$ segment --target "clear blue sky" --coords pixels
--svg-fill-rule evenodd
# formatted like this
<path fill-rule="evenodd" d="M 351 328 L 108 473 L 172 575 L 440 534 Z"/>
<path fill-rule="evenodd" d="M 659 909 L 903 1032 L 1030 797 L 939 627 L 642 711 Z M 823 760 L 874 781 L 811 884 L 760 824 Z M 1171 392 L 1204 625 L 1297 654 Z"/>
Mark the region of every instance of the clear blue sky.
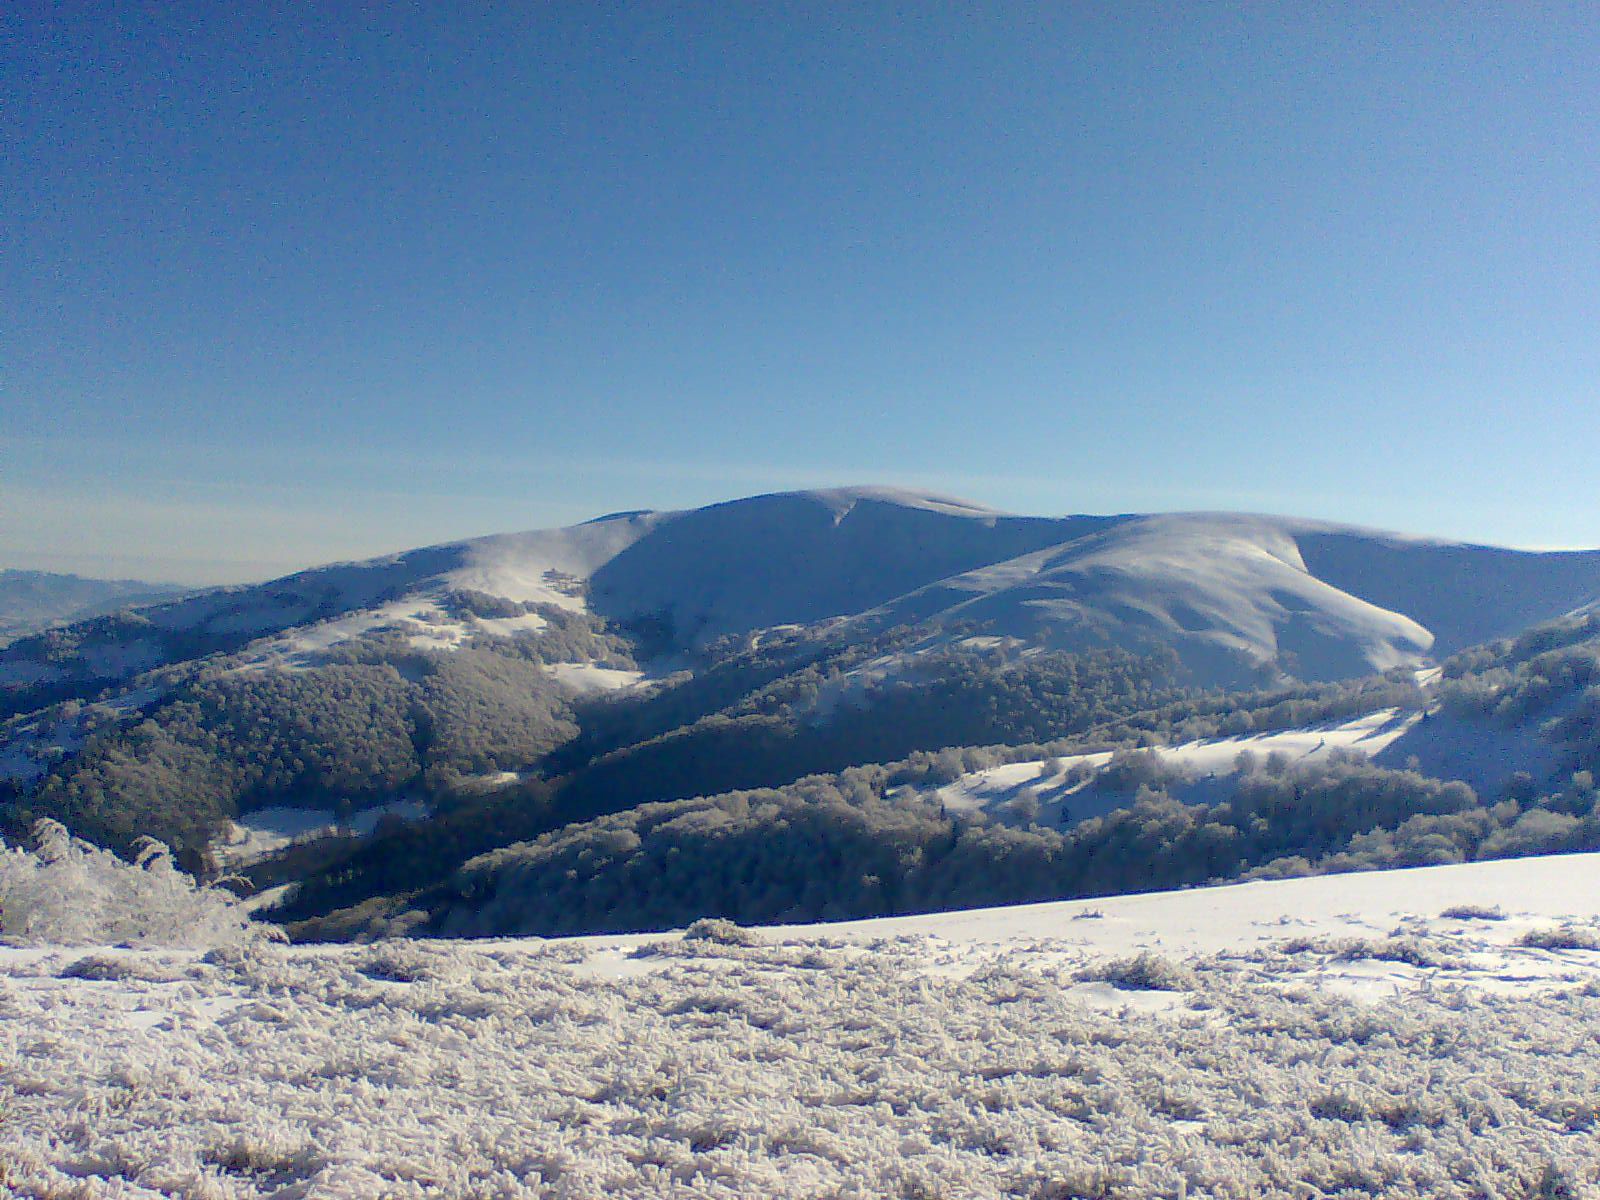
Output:
<path fill-rule="evenodd" d="M 1515 545 L 1600 545 L 1600 24 L 1591 5 L 1312 5 L 764 6 L 294 6 L 23 4 L 3 15 L 5 168 L 0 173 L 0 564 L 199 581 L 254 579 L 316 562 L 638 507 L 676 507 L 809 484 L 896 482 L 1037 513 L 1208 508 L 1272 510 Z"/>

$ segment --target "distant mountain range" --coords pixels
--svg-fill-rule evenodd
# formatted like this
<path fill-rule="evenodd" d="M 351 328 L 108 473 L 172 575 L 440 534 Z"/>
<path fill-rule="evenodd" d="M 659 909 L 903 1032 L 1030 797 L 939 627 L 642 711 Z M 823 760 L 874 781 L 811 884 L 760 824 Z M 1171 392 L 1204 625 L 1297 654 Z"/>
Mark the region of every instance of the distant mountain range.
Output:
<path fill-rule="evenodd" d="M 490 536 L 367 561 L 320 567 L 260 585 L 222 588 L 148 607 L 134 626 L 92 631 L 80 653 L 43 660 L 22 645 L 4 653 L 4 685 L 25 694 L 29 686 L 86 693 L 196 650 L 298 655 L 301 661 L 381 625 L 415 626 L 426 640 L 465 636 L 467 627 L 427 611 L 430 599 L 469 590 L 515 604 L 550 604 L 624 625 L 651 622 L 665 651 L 690 651 L 724 635 L 746 635 L 777 626 L 845 620 L 857 636 L 914 622 L 945 641 L 972 628 L 1028 646 L 1068 649 L 1103 646 L 1174 648 L 1198 683 L 1239 683 L 1269 676 L 1320 681 L 1413 665 L 1600 600 L 1600 551 L 1532 552 L 1426 539 L 1307 520 L 1231 514 L 1020 517 L 941 497 L 864 487 L 760 496 L 689 511 L 624 513 L 559 530 Z M 160 586 L 4 571 L 0 576 L 13 622 L 38 621 L 45 607 L 105 610 L 152 599 Z M 21 596 L 39 597 L 25 614 Z"/>
<path fill-rule="evenodd" d="M 136 580 L 106 580 L 32 570 L 0 569 L 0 645 L 13 638 L 58 624 L 79 620 L 111 612 L 124 607 L 152 602 L 195 589 Z"/>
<path fill-rule="evenodd" d="M 1417 685 L 1454 654 L 1553 622 L 1563 629 L 1600 624 L 1600 551 L 1531 552 L 1421 538 L 1295 518 L 1219 513 L 1022 517 L 935 495 L 862 487 L 759 496 L 689 511 L 618 513 L 565 529 L 497 535 L 301 572 L 272 582 L 160 599 L 148 587 L 4 572 L 5 596 L 40 596 L 33 609 L 6 608 L 12 622 L 44 620 L 45 596 L 80 619 L 0 649 L 0 818 L 15 834 L 35 815 L 51 815 L 112 846 L 153 832 L 197 861 L 233 842 L 279 865 L 255 868 L 261 883 L 298 878 L 303 918 L 386 896 L 424 895 L 471 855 L 660 802 L 759 788 L 956 747 L 1119 745 L 1209 731 L 1280 727 L 1291 717 L 1350 718 L 1363 702 L 1428 706 Z M 350 830 L 305 851 L 274 830 Z M 1572 765 L 1555 753 L 1529 754 L 1541 781 Z M 374 829 L 388 836 L 383 862 L 371 859 Z M 1491 678 L 1499 687 L 1522 666 L 1525 654 Z M 1078 784 L 1039 768 L 1063 796 Z M 402 830 L 422 814 L 426 845 Z M 887 775 L 862 785 L 882 801 Z M 1448 755 L 1428 767 L 1451 779 Z"/>

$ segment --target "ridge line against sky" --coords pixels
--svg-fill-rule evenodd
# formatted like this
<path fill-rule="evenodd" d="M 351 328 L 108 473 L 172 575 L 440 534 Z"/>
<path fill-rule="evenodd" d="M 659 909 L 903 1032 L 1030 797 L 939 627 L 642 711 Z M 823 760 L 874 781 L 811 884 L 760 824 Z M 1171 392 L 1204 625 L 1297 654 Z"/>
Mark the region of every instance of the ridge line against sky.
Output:
<path fill-rule="evenodd" d="M 956 493 L 1022 513 L 1235 509 L 1290 514 L 1478 542 L 1545 547 L 1600 546 L 1600 238 L 1600 24 L 1587 4 L 1390 11 L 1333 3 L 1274 9 L 1129 4 L 1110 11 L 1020 4 L 909 13 L 874 4 L 822 10 L 311 10 L 284 19 L 252 9 L 15 6 L 0 16 L 11 156 L 0 207 L 0 565 L 222 583 L 489 532 L 561 525 L 625 507 L 683 508 L 758 492 L 871 481 Z"/>
<path fill-rule="evenodd" d="M 291 502 L 263 503 L 258 496 L 249 506 L 229 506 L 223 503 L 124 501 L 118 513 L 138 522 L 199 528 L 220 538 L 232 531 L 254 536 L 256 543 L 281 548 L 286 557 L 272 560 L 165 558 L 149 555 L 56 553 L 41 547 L 20 553 L 0 543 L 0 567 L 20 565 L 25 559 L 29 568 L 115 579 L 121 564 L 136 563 L 150 568 L 144 575 L 178 583 L 246 583 L 262 581 L 333 562 L 365 560 L 414 549 L 495 534 L 574 525 L 616 512 L 689 509 L 746 498 L 757 493 L 714 494 L 684 503 L 627 505 L 505 525 L 500 496 L 474 498 L 489 501 L 500 521 L 470 529 L 450 527 L 459 510 L 411 524 L 415 539 L 403 543 L 385 544 L 371 512 L 345 513 L 349 539 L 342 543 L 328 536 L 326 509 L 319 496 L 294 504 L 294 489 L 283 488 Z M 1085 505 L 1040 509 L 994 504 L 979 496 L 942 486 L 945 481 L 906 477 L 888 483 L 843 477 L 829 481 L 795 480 L 771 490 L 800 491 L 832 487 L 885 486 L 970 501 L 1004 514 L 1053 517 L 1077 514 L 1111 515 L 1119 513 L 1150 514 L 1171 511 L 1227 512 L 1327 521 L 1391 533 L 1535 551 L 1590 550 L 1600 547 L 1541 543 L 1502 543 L 1471 534 L 1397 528 L 1379 521 L 1332 519 L 1324 514 L 1270 512 L 1264 508 L 1230 509 L 1194 506 L 1186 510 L 1104 505 Z M 48 503 L 0 486 L 0 503 L 14 504 L 20 495 L 22 509 L 37 512 L 45 525 L 55 517 L 70 519 L 73 511 L 51 514 Z M 299 553 L 306 543 L 346 548 L 321 558 L 306 558 Z M 382 506 L 407 497 L 404 492 L 365 492 L 361 496 Z M 118 532 L 115 520 L 106 521 L 108 537 Z M 1014 481 L 1046 488 L 1054 481 Z M 548 511 L 548 506 L 535 506 L 529 511 Z"/>

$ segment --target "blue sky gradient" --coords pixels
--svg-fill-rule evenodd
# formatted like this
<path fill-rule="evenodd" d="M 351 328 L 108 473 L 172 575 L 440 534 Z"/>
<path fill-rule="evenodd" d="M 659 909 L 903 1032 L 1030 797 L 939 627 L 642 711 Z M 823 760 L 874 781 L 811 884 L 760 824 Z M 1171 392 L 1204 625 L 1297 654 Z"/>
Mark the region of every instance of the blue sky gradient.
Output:
<path fill-rule="evenodd" d="M 1515 545 L 1600 545 L 1600 25 L 1591 6 L 986 6 L 905 14 L 892 6 L 409 6 L 316 6 L 287 18 L 257 6 L 20 5 L 3 16 L 8 162 L 0 192 L 0 565 L 225 582 L 447 539 L 813 484 L 893 482 L 1039 513 L 1217 508 L 1286 512 Z"/>

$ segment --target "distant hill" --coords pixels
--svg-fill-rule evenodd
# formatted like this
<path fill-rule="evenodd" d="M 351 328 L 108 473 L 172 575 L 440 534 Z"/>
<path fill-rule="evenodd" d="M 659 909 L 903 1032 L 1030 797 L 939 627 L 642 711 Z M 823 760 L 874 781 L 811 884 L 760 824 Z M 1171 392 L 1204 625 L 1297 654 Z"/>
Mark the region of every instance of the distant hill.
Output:
<path fill-rule="evenodd" d="M 132 623 L 104 619 L 48 643 L 23 639 L 0 651 L 0 715 L 25 711 L 39 702 L 89 695 L 157 666 L 248 648 L 253 661 L 308 665 L 342 644 L 384 629 L 435 649 L 463 644 L 479 629 L 473 618 L 445 614 L 438 600 L 462 593 L 488 597 L 510 610 L 547 605 L 639 633 L 646 658 L 695 652 L 724 637 L 843 619 L 856 640 L 915 624 L 925 634 L 916 651 L 981 635 L 1019 647 L 1176 652 L 1192 684 L 1233 686 L 1265 680 L 1333 680 L 1428 662 L 1445 653 L 1558 616 L 1600 597 L 1600 551 L 1532 552 L 1424 539 L 1294 518 L 1194 513 L 1047 518 L 1015 516 L 948 499 L 884 488 L 861 487 L 760 496 L 690 511 L 624 513 L 564 529 L 497 535 L 300 572 L 268 583 L 216 589 L 150 606 Z M 93 587 L 144 587 L 76 581 L 101 613 L 131 600 L 88 596 Z"/>
<path fill-rule="evenodd" d="M 1223 773 L 1186 791 L 1157 774 L 1143 781 L 1179 803 L 1219 803 L 1214 844 L 1188 868 L 1208 879 L 1291 859 L 1373 858 L 1349 838 L 1424 809 L 1491 801 L 1515 780 L 1518 801 L 1566 795 L 1552 827 L 1588 819 L 1592 649 L 1600 551 L 1542 553 L 1449 542 L 1289 517 L 1207 513 L 1019 516 L 920 492 L 858 487 L 759 496 L 682 512 L 622 512 L 564 529 L 493 535 L 105 612 L 149 592 L 87 598 L 103 611 L 0 646 L 0 828 L 15 836 L 44 815 L 117 849 L 156 835 L 192 864 L 245 865 L 260 884 L 300 881 L 294 916 L 310 921 L 383 898 L 389 914 L 475 857 L 535 841 L 543 848 L 458 878 L 470 894 L 418 907 L 457 931 L 501 928 L 474 915 L 496 894 L 508 905 L 504 928 L 576 930 L 638 925 L 698 915 L 847 915 L 1120 887 L 1127 861 L 1066 824 L 1135 801 L 1142 785 L 1131 767 L 1094 792 L 1062 763 L 1122 748 L 1330 725 L 1391 708 L 1418 719 L 1371 772 L 1334 762 L 1338 780 L 1292 784 L 1327 809 L 1317 838 L 1285 821 L 1275 781 L 1249 784 L 1268 817 L 1226 805 Z M 1536 728 L 1422 720 L 1443 666 L 1458 707 L 1528 706 L 1576 725 L 1559 749 Z M 1035 775 L 973 817 L 997 832 L 979 837 L 949 825 L 974 804 L 940 789 L 965 773 L 1028 761 Z M 1483 646 L 1555 622 L 1514 656 Z M 846 884 L 828 884 L 811 863 L 864 864 Z M 785 847 L 787 880 L 759 847 Z M 699 861 L 697 892 L 672 863 Z M 997 866 L 1001 853 L 1031 855 L 1027 868 Z"/>
<path fill-rule="evenodd" d="M 171 598 L 176 594 L 194 590 L 174 585 L 134 580 L 101 580 L 74 575 L 15 569 L 0 569 L 0 643 L 55 625 L 106 614 L 121 608 Z"/>

